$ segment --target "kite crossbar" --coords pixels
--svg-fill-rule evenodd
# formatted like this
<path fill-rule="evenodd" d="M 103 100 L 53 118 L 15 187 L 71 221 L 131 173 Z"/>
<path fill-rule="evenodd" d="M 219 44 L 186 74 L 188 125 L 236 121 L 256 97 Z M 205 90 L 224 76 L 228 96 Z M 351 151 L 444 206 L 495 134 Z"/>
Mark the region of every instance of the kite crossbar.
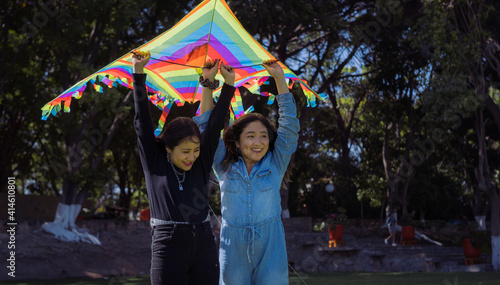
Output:
<path fill-rule="evenodd" d="M 195 66 L 186 64 L 178 63 L 173 61 L 160 59 L 151 57 L 151 59 L 167 63 L 183 66 L 194 68 L 204 68 L 201 66 Z M 238 69 L 240 69 L 252 67 L 259 66 L 264 65 L 262 64 L 255 64 L 253 65 L 244 66 L 234 67 L 233 65 L 233 68 Z M 133 51 L 129 53 L 134 53 Z"/>

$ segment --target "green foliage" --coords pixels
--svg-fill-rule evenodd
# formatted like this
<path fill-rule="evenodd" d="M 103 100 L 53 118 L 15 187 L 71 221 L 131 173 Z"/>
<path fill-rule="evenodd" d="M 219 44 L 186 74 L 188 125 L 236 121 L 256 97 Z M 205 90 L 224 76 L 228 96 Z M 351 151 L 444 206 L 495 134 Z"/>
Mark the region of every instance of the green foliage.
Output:
<path fill-rule="evenodd" d="M 2 57 L 0 68 L 1 117 L 0 128 L 2 135 L 2 157 L 0 167 L 1 176 L 13 176 L 25 182 L 25 191 L 45 195 L 67 195 L 61 190 L 66 179 L 75 185 L 77 190 L 86 191 L 91 199 L 99 200 L 101 195 L 105 195 L 108 183 L 119 180 L 114 178 L 119 169 L 113 163 L 112 153 L 127 151 L 129 155 L 138 152 L 130 145 L 135 145 L 135 135 L 132 124 L 132 110 L 130 104 L 124 108 L 119 107 L 128 90 L 105 88 L 105 94 L 98 95 L 90 85 L 83 99 L 73 101 L 71 113 L 61 114 L 44 122 L 40 120 L 40 108 L 62 91 L 79 80 L 159 33 L 162 25 L 174 25 L 195 3 L 179 2 L 169 4 L 152 1 L 138 1 L 128 0 L 101 2 L 97 1 L 69 2 L 58 1 L 22 2 L 17 3 L 4 1 L 0 6 L 3 27 L 0 32 L 2 41 L 0 46 Z M 129 167 L 128 196 L 132 195 L 135 189 L 144 190 L 142 172 L 139 162 L 131 160 L 124 167 Z M 112 120 L 120 115 L 122 132 L 110 147 L 111 151 L 106 151 L 105 142 Z M 70 148 L 76 150 L 75 155 L 67 155 Z M 99 157 L 103 157 L 103 162 L 99 163 Z"/>
<path fill-rule="evenodd" d="M 359 216 L 361 202 L 373 208 L 364 211 L 373 217 L 388 203 L 387 193 L 400 165 L 400 158 L 408 153 L 408 160 L 420 150 L 424 153 L 423 163 L 415 163 L 404 203 L 410 212 L 415 210 L 435 218 L 452 218 L 461 213 L 470 211 L 467 205 L 477 187 L 474 172 L 477 162 L 477 144 L 473 118 L 475 110 L 484 110 L 488 105 L 477 94 L 468 63 L 481 63 L 485 41 L 476 39 L 491 39 L 490 51 L 498 58 L 493 42 L 500 39 L 498 31 L 500 4 L 494 1 L 483 1 L 486 7 L 481 14 L 482 29 L 460 23 L 455 30 L 452 23 L 466 1 L 417 1 L 380 0 L 376 1 L 253 1 L 227 1 L 242 25 L 272 53 L 310 83 L 314 90 L 326 93 L 328 100 L 308 109 L 300 90 L 293 86 L 301 125 L 299 145 L 294 157 L 289 193 L 289 206 L 292 215 L 308 215 L 322 219 L 343 207 L 350 218 Z M 200 1 L 91 1 L 57 1 L 45 11 L 42 6 L 46 2 L 4 1 L 0 4 L 0 133 L 0 182 L 4 183 L 9 175 L 25 182 L 26 192 L 44 195 L 63 195 L 63 181 L 71 180 L 78 190 L 87 190 L 90 199 L 98 203 L 113 203 L 137 209 L 146 207 L 147 197 L 132 124 L 132 105 L 121 102 L 129 90 L 104 87 L 104 94 L 96 93 L 90 85 L 84 98 L 72 101 L 71 112 L 52 117 L 46 122 L 39 121 L 42 105 L 79 80 L 172 26 Z M 489 162 L 493 169 L 497 169 L 499 140 L 492 115 L 485 112 Z M 487 66 L 487 92 L 496 104 L 500 104 L 499 88 L 500 76 Z M 114 118 L 118 118 L 118 127 L 106 149 L 104 142 Z M 386 131 L 390 127 L 387 133 L 388 171 L 385 171 L 382 153 Z M 216 211 L 220 211 L 219 195 L 216 188 L 210 202 Z M 275 108 L 265 106 L 259 109 L 275 122 Z M 332 194 L 325 193 L 324 186 L 331 179 L 336 189 Z M 77 146 L 77 157 L 68 157 L 68 151 Z M 400 184 L 395 196 L 401 201 L 403 194 Z M 417 144 L 424 142 L 430 148 L 422 150 Z M 367 27 L 378 28 L 367 35 Z M 494 178 L 498 182 L 498 171 L 493 170 Z M 47 17 L 34 17 L 44 12 Z"/>

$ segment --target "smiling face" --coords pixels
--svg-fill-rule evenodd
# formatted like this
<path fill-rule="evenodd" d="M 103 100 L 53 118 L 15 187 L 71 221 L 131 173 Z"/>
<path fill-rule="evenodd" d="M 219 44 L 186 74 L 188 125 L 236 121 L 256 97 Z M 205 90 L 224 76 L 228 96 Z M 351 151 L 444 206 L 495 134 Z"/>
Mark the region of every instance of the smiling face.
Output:
<path fill-rule="evenodd" d="M 236 142 L 236 146 L 240 149 L 242 156 L 246 164 L 254 164 L 264 157 L 268 150 L 270 141 L 268 131 L 266 127 L 259 121 L 255 121 L 248 124 L 246 128 L 244 128 L 239 138 L 239 141 Z"/>
<path fill-rule="evenodd" d="M 193 136 L 185 139 L 181 141 L 178 145 L 171 149 L 167 147 L 166 150 L 170 155 L 170 159 L 175 166 L 185 171 L 190 170 L 193 164 L 200 154 L 200 142 L 197 137 Z"/>

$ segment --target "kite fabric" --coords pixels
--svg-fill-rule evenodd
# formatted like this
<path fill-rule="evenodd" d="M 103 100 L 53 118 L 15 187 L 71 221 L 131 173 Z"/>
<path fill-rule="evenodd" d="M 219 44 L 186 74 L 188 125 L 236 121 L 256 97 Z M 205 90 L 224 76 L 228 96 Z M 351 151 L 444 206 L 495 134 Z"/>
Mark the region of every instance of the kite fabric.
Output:
<path fill-rule="evenodd" d="M 202 87 L 198 84 L 201 73 L 201 68 L 207 59 L 219 59 L 235 68 L 235 87 L 246 87 L 250 92 L 266 96 L 272 96 L 266 92 L 260 92 L 260 86 L 268 83 L 269 74 L 261 64 L 266 60 L 276 60 L 273 56 L 260 45 L 241 25 L 224 0 L 205 0 L 170 29 L 135 50 L 150 51 L 151 58 L 145 68 L 147 76 L 146 89 L 150 95 L 149 100 L 163 111 L 156 134 L 158 135 L 162 128 L 172 104 L 182 105 L 200 100 Z M 132 53 L 127 53 L 102 69 L 82 80 L 45 105 L 42 109 L 42 120 L 46 120 L 51 115 L 55 115 L 63 108 L 65 112 L 69 112 L 72 98 L 80 99 L 83 93 L 90 82 L 97 91 L 103 93 L 102 86 L 115 87 L 119 84 L 126 87 L 133 89 L 132 72 L 133 74 Z M 316 103 L 316 98 L 324 100 L 308 86 L 306 81 L 300 79 L 288 68 L 280 62 L 290 86 L 295 82 L 299 83 L 308 101 L 308 105 L 314 107 Z M 243 109 L 241 96 L 237 90 L 231 105 L 232 113 L 236 118 L 249 111 Z M 221 86 L 214 93 L 214 98 L 219 97 Z M 222 75 L 218 74 L 216 78 L 223 81 Z"/>

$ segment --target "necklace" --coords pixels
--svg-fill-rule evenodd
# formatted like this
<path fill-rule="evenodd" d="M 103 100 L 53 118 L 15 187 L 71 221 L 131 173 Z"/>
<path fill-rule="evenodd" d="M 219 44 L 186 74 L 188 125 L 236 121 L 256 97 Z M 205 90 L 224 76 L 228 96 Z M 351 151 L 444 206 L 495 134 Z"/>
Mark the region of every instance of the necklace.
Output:
<path fill-rule="evenodd" d="M 181 183 L 183 183 L 185 180 L 185 171 L 182 173 L 178 172 L 175 168 L 173 164 L 170 159 L 169 154 L 167 151 L 167 159 L 169 162 L 173 170 L 178 182 L 179 186 L 179 190 L 183 191 L 183 187 Z M 179 176 L 182 176 L 182 180 L 179 179 Z"/>

